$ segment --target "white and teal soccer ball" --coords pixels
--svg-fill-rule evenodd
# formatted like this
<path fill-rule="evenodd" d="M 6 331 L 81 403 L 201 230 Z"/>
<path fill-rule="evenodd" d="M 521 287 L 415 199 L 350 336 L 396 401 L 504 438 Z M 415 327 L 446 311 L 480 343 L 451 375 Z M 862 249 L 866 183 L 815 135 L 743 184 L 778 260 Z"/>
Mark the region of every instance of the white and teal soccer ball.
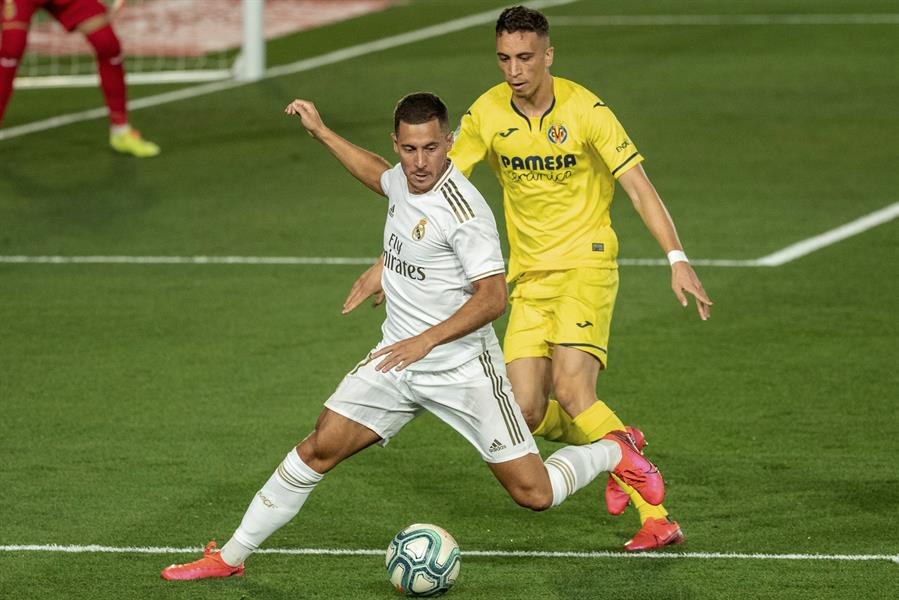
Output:
<path fill-rule="evenodd" d="M 388 547 L 386 558 L 386 565 L 389 580 L 397 590 L 411 596 L 422 597 L 439 595 L 450 589 L 458 578 L 461 566 L 460 550 L 456 541 L 446 530 L 434 524 L 413 524 L 396 534 Z"/>

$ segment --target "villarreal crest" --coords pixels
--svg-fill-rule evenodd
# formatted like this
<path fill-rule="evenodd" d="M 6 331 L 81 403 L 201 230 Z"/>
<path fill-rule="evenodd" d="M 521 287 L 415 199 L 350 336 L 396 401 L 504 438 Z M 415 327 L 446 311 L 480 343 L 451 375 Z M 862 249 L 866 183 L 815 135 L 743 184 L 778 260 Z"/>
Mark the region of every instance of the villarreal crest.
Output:
<path fill-rule="evenodd" d="M 13 0 L 4 0 L 3 15 L 4 20 L 12 20 L 16 15 L 16 6 Z"/>
<path fill-rule="evenodd" d="M 547 135 L 550 141 L 555 144 L 562 144 L 567 140 L 568 134 L 567 130 L 563 124 L 554 124 L 549 127 Z"/>

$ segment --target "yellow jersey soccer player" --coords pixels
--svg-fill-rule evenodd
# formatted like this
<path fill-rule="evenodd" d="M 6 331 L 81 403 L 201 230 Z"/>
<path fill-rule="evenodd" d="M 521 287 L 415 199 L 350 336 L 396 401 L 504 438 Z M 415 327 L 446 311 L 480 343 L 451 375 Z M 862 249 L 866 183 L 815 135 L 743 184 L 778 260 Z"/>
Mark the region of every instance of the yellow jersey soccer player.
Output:
<path fill-rule="evenodd" d="M 549 73 L 555 53 L 550 43 L 548 22 L 541 13 L 520 6 L 504 10 L 496 25 L 497 59 L 506 81 L 483 94 L 463 117 L 450 157 L 458 168 L 468 176 L 477 162 L 485 159 L 503 187 L 505 216 L 511 252 L 508 279 L 515 284 L 504 350 L 515 395 L 535 435 L 570 443 L 587 443 L 612 431 L 626 429 L 620 419 L 595 395 L 598 372 L 608 364 L 609 329 L 618 286 L 617 258 L 618 244 L 609 213 L 616 180 L 621 183 L 644 222 L 672 261 L 672 288 L 682 304 L 686 305 L 685 291 L 695 297 L 700 318 L 707 320 L 711 303 L 688 262 L 668 212 L 642 168 L 643 157 L 605 102 L 584 87 Z M 683 541 L 683 534 L 662 506 L 647 504 L 638 494 L 610 478 L 607 488 L 609 511 L 620 514 L 627 502 L 626 491 L 641 514 L 642 528 L 624 547 L 629 550 L 645 550 Z M 548 399 L 552 389 L 556 401 Z"/>
<path fill-rule="evenodd" d="M 700 317 L 707 320 L 711 303 L 685 255 L 668 212 L 642 168 L 643 157 L 607 105 L 583 86 L 549 74 L 555 52 L 550 43 L 548 22 L 542 13 L 519 6 L 504 10 L 496 24 L 496 53 L 505 81 L 487 91 L 466 111 L 449 155 L 456 167 L 468 177 L 477 163 L 485 159 L 503 187 L 505 216 L 511 251 L 508 279 L 515 284 L 504 350 L 514 394 L 534 435 L 568 443 L 590 443 L 613 431 L 628 430 L 642 449 L 642 432 L 626 426 L 596 395 L 597 374 L 608 364 L 609 329 L 618 286 L 617 256 L 618 242 L 608 214 L 616 181 L 620 182 L 646 225 L 668 255 L 672 268 L 672 288 L 681 304 L 687 306 L 686 292 L 694 296 Z M 683 533 L 662 505 L 651 505 L 632 489 L 611 477 L 605 490 L 609 513 L 621 514 L 630 500 L 640 512 L 641 530 L 624 545 L 627 550 L 646 550 L 684 541 Z M 348 313 L 366 297 L 379 291 L 381 265 L 376 265 L 357 280 L 343 307 Z"/>

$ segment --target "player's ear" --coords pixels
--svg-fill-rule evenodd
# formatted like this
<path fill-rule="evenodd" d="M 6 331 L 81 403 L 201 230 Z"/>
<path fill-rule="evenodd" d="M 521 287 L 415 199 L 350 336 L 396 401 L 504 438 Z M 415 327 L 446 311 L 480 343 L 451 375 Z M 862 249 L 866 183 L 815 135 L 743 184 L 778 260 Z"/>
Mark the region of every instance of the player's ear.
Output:
<path fill-rule="evenodd" d="M 447 134 L 446 139 L 448 147 L 448 150 L 452 148 L 455 138 L 455 132 L 450 130 Z"/>
<path fill-rule="evenodd" d="M 545 58 L 546 56 L 546 67 L 549 68 L 553 64 L 554 54 L 554 47 L 549 46 L 546 51 Z"/>
<path fill-rule="evenodd" d="M 395 153 L 399 154 L 399 148 L 396 133 L 392 131 L 390 135 L 392 140 Z"/>

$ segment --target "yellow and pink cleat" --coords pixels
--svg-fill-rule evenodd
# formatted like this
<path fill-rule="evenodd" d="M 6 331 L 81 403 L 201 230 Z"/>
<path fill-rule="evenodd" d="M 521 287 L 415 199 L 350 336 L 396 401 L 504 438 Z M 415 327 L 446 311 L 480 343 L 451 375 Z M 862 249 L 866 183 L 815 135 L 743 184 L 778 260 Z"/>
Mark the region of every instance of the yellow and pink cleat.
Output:
<path fill-rule="evenodd" d="M 623 513 L 627 506 L 630 499 L 628 495 L 614 479 L 611 475 L 609 475 L 605 492 L 605 499 L 608 512 L 612 515 L 619 515 Z M 644 435 L 641 430 L 631 426 L 627 426 L 626 430 L 633 438 L 637 449 L 641 454 L 646 444 Z"/>
<path fill-rule="evenodd" d="M 612 431 L 601 439 L 616 442 L 621 449 L 621 460 L 612 472 L 625 483 L 634 488 L 647 503 L 654 505 L 660 505 L 664 498 L 664 482 L 658 468 L 642 455 L 636 445 L 634 438 L 630 433 L 622 431 Z"/>
<path fill-rule="evenodd" d="M 169 580 L 193 580 L 217 577 L 240 576 L 244 575 L 244 566 L 240 565 L 236 567 L 231 566 L 224 562 L 219 552 L 215 541 L 210 541 L 205 548 L 203 558 L 186 564 L 172 565 L 164 569 L 161 573 L 162 578 Z"/>

